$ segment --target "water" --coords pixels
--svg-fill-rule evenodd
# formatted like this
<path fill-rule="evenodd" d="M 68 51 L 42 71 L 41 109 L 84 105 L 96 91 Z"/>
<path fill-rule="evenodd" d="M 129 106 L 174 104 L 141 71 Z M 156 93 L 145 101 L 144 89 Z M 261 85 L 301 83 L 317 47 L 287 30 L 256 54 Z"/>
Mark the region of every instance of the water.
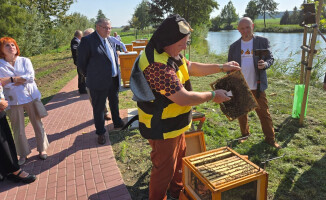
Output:
<path fill-rule="evenodd" d="M 270 33 L 256 32 L 255 35 L 263 36 L 269 39 L 271 47 L 271 50 L 273 54 L 275 59 L 280 59 L 284 60 L 290 57 L 296 62 L 301 62 L 301 52 L 302 52 L 300 47 L 303 43 L 303 33 Z M 236 30 L 230 30 L 232 31 L 209 32 L 207 38 L 206 38 L 208 43 L 209 51 L 216 54 L 227 53 L 230 45 L 241 37 L 240 33 Z M 317 38 L 316 50 L 321 50 L 321 49 L 325 50 L 326 46 L 326 42 L 319 36 Z M 309 40 L 309 34 L 308 37 Z"/>

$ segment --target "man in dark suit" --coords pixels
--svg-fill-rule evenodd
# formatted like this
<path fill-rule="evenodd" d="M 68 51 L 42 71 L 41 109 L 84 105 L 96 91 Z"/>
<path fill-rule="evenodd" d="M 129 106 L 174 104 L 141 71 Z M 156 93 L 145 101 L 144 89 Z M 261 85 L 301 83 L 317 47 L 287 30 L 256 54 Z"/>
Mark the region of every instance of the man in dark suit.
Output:
<path fill-rule="evenodd" d="M 106 141 L 105 134 L 106 130 L 104 126 L 104 110 L 106 99 L 108 98 L 114 127 L 115 129 L 123 127 L 124 123 L 120 117 L 118 104 L 119 104 L 118 94 L 121 81 L 120 70 L 118 64 L 118 57 L 115 49 L 113 48 L 117 41 L 110 38 L 111 27 L 111 23 L 109 19 L 101 18 L 96 23 L 96 31 L 89 35 L 82 38 L 81 42 L 78 48 L 78 65 L 86 78 L 86 84 L 90 91 L 90 95 L 92 99 L 94 121 L 99 144 L 104 144 Z"/>
<path fill-rule="evenodd" d="M 259 117 L 261 124 L 265 137 L 265 141 L 272 146 L 277 148 L 281 148 L 279 144 L 276 143 L 275 138 L 275 134 L 272 119 L 269 112 L 268 103 L 265 92 L 264 92 L 268 87 L 266 70 L 273 64 L 274 60 L 273 56 L 271 51 L 265 51 L 269 53 L 260 60 L 254 54 L 255 49 L 265 49 L 269 50 L 270 47 L 268 39 L 264 37 L 256 36 L 253 33 L 254 25 L 251 19 L 246 17 L 240 19 L 238 26 L 238 30 L 241 34 L 241 38 L 235 42 L 230 46 L 228 57 L 228 61 L 235 61 L 239 63 L 241 67 L 242 72 L 247 82 L 259 105 L 259 108 L 256 109 L 256 112 Z M 243 136 L 249 136 L 248 116 L 244 115 L 238 118 L 242 135 Z M 243 142 L 244 140 L 240 141 Z"/>
<path fill-rule="evenodd" d="M 75 64 L 77 68 L 78 78 L 78 86 L 79 92 L 80 94 L 84 94 L 86 93 L 86 89 L 85 78 L 81 72 L 78 66 L 77 65 L 77 49 L 79 45 L 81 39 L 83 35 L 82 31 L 78 30 L 76 30 L 74 36 L 74 37 L 71 41 L 71 50 L 74 63 Z"/>

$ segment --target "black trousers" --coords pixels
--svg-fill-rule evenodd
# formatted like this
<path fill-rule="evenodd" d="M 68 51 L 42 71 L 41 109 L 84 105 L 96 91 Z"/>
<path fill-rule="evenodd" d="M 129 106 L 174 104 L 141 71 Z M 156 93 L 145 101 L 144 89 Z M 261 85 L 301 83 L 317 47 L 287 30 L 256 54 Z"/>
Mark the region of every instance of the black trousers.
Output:
<path fill-rule="evenodd" d="M 80 72 L 82 71 L 77 67 L 78 79 L 78 88 L 80 93 L 86 93 L 86 83 L 84 75 Z"/>
<path fill-rule="evenodd" d="M 17 155 L 15 145 L 12 136 L 11 131 L 9 126 L 5 115 L 1 115 L 3 116 L 0 119 L 0 173 L 5 176 L 6 175 L 10 173 L 14 172 L 20 169 L 20 167 L 18 164 Z"/>
<path fill-rule="evenodd" d="M 108 89 L 103 90 L 89 89 L 90 91 L 90 95 L 92 100 L 93 112 L 95 126 L 96 130 L 96 134 L 101 135 L 105 133 L 106 131 L 105 126 L 104 128 L 105 123 L 104 116 L 104 110 L 106 99 L 110 100 L 109 101 L 109 105 L 111 112 L 112 119 L 114 126 L 119 126 L 123 123 L 119 113 L 119 100 L 118 96 L 119 90 L 119 81 L 118 77 L 113 77 L 112 80 L 112 84 L 110 88 Z"/>

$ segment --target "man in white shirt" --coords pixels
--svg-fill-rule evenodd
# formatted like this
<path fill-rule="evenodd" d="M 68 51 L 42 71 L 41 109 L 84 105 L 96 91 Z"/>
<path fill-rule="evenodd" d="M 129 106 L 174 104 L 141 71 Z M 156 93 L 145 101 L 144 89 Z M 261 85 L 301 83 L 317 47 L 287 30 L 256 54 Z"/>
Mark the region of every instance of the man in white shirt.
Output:
<path fill-rule="evenodd" d="M 247 17 L 243 17 L 245 18 L 241 18 L 238 24 L 238 30 L 241 34 L 241 38 L 235 42 L 230 46 L 228 57 L 228 61 L 235 61 L 239 63 L 241 67 L 242 71 L 247 82 L 259 105 L 259 108 L 256 109 L 256 112 L 259 117 L 261 124 L 265 137 L 265 141 L 272 146 L 278 148 L 282 148 L 275 140 L 275 134 L 272 119 L 269 112 L 268 103 L 265 92 L 264 92 L 268 87 L 266 70 L 273 64 L 274 60 L 272 53 L 269 51 L 268 55 L 259 60 L 259 58 L 253 54 L 256 49 L 265 49 L 269 50 L 270 45 L 268 39 L 263 37 L 257 36 L 253 34 L 254 25 L 251 19 Z M 244 115 L 238 118 L 242 135 L 242 136 L 246 136 L 250 135 L 247 115 Z M 243 142 L 244 140 L 240 141 Z"/>

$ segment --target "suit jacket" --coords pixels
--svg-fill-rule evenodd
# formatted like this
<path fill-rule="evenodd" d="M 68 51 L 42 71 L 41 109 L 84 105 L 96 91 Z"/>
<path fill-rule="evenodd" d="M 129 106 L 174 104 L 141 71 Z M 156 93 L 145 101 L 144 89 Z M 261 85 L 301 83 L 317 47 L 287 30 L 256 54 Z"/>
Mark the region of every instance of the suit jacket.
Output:
<path fill-rule="evenodd" d="M 268 49 L 270 53 L 268 56 L 263 57 L 263 59 L 267 64 L 264 70 L 258 70 L 258 63 L 259 57 L 255 56 L 253 57 L 254 59 L 254 65 L 256 73 L 256 77 L 258 81 L 258 73 L 260 73 L 260 80 L 261 82 L 260 87 L 260 91 L 262 91 L 266 90 L 268 86 L 266 70 L 267 69 L 273 64 L 274 60 L 272 53 L 269 48 L 270 48 L 270 45 L 268 39 L 264 37 L 258 36 L 254 36 L 253 39 L 253 50 L 260 49 Z M 230 46 L 228 56 L 228 61 L 235 61 L 239 63 L 240 67 L 241 67 L 241 38 L 235 42 Z"/>
<path fill-rule="evenodd" d="M 71 45 L 69 46 L 71 46 L 71 50 L 73 59 L 75 65 L 77 65 L 77 49 L 80 42 L 81 41 L 77 39 L 79 38 L 74 37 L 71 41 Z"/>
<path fill-rule="evenodd" d="M 96 31 L 91 34 L 81 39 L 81 43 L 78 47 L 78 66 L 86 78 L 86 86 L 90 89 L 102 90 L 111 88 L 112 82 L 112 62 L 116 62 L 117 71 L 118 73 L 119 87 L 121 83 L 121 78 L 120 71 L 118 63 L 118 56 L 110 39 L 108 37 L 108 40 L 112 47 L 115 55 L 115 60 L 111 62 L 108 56 L 103 43 Z"/>

